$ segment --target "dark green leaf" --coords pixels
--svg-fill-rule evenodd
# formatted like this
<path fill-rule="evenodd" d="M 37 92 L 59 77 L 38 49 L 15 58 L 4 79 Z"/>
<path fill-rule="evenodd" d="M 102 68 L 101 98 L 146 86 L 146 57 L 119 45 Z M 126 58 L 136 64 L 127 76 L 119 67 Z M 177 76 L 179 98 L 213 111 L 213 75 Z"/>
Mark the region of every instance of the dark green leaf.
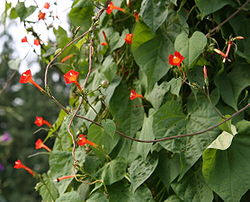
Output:
<path fill-rule="evenodd" d="M 105 185 L 110 185 L 118 181 L 123 179 L 126 173 L 127 164 L 125 160 L 126 159 L 121 158 L 117 158 L 111 161 L 106 164 L 105 165 L 102 169 L 101 178 L 103 181 Z"/>
<path fill-rule="evenodd" d="M 37 183 L 34 190 L 39 191 L 39 192 L 42 197 L 43 201 L 50 202 L 54 202 L 59 196 L 56 186 L 54 184 L 53 180 L 50 178 L 49 178 L 47 174 L 43 174 L 41 177 L 41 182 Z"/>
<path fill-rule="evenodd" d="M 109 199 L 108 201 L 107 196 L 103 195 L 105 194 L 99 191 L 98 191 L 96 192 L 95 192 L 92 194 L 91 195 L 86 201 L 87 202 L 109 202 Z"/>
<path fill-rule="evenodd" d="M 143 122 L 144 112 L 142 107 L 135 107 L 133 106 L 140 105 L 141 105 L 141 101 L 140 99 L 136 99 L 132 101 L 129 98 L 130 93 L 125 82 L 122 82 L 115 90 L 113 95 L 110 101 L 110 110 L 112 115 L 113 115 L 117 128 L 121 130 L 126 133 L 126 135 L 130 136 L 134 136 L 137 131 L 141 128 Z"/>
<path fill-rule="evenodd" d="M 91 19 L 94 13 L 93 8 L 94 10 L 93 1 L 89 0 L 75 0 L 72 6 L 72 8 L 69 14 L 69 18 L 71 22 L 74 26 L 80 26 L 85 30 L 86 30 L 90 27 L 91 23 Z"/>
<path fill-rule="evenodd" d="M 206 129 L 211 126 L 216 124 L 219 122 L 220 118 L 212 105 L 208 101 L 204 96 L 198 95 L 197 100 L 193 98 L 189 100 L 188 105 L 188 111 L 190 115 L 189 120 L 186 126 L 186 133 L 192 133 Z M 185 172 L 190 169 L 193 164 L 200 158 L 203 152 L 219 134 L 219 129 L 214 129 L 214 130 L 198 135 L 191 137 L 186 137 L 184 141 L 183 150 L 180 154 L 182 163 L 182 173 L 181 178 Z"/>
<path fill-rule="evenodd" d="M 146 160 L 141 157 L 138 158 L 134 161 L 133 161 L 128 169 L 129 175 L 130 175 L 132 191 L 135 192 L 135 190 L 147 180 L 154 171 L 158 163 L 158 158 L 155 156 L 148 156 Z"/>
<path fill-rule="evenodd" d="M 68 151 L 69 147 L 70 149 L 72 145 L 72 140 L 70 134 L 68 134 L 67 128 L 69 124 L 69 122 L 71 118 L 71 116 L 66 116 L 64 115 L 66 114 L 62 115 L 63 119 L 63 123 L 62 121 L 61 126 L 58 132 L 58 137 L 57 137 L 54 145 L 53 150 Z M 59 125 L 61 121 L 61 120 L 59 117 Z"/>
<path fill-rule="evenodd" d="M 151 90 L 157 81 L 158 81 L 167 73 L 170 68 L 170 66 L 167 62 L 167 57 L 171 52 L 173 45 L 171 41 L 167 39 L 164 39 L 164 37 L 157 37 L 151 40 L 150 40 L 143 44 L 137 49 L 133 52 L 136 63 L 138 64 L 142 72 L 146 75 L 148 88 L 149 89 Z"/>
<path fill-rule="evenodd" d="M 149 189 L 145 186 L 141 186 L 134 192 L 132 192 L 130 188 L 128 183 L 122 182 L 112 185 L 109 189 L 110 198 L 110 202 L 118 202 L 116 201 L 123 202 L 152 202 L 154 201 L 151 193 Z"/>
<path fill-rule="evenodd" d="M 53 151 L 50 156 L 49 161 L 50 168 L 50 172 L 49 174 L 52 179 L 55 180 L 59 177 L 61 177 L 71 175 L 73 174 L 73 163 L 72 156 L 71 152 L 61 151 Z M 70 179 L 66 179 L 59 182 L 57 182 L 57 187 L 60 194 L 64 193 L 70 183 L 73 179 L 74 178 L 68 178 Z M 82 163 L 84 160 L 85 156 L 85 152 L 78 150 L 77 153 L 78 158 L 76 159 L 78 160 Z M 80 155 L 79 153 L 80 151 Z"/>
<path fill-rule="evenodd" d="M 24 2 L 18 2 L 18 3 L 15 8 L 17 15 L 21 18 L 19 19 L 23 20 L 29 16 L 35 11 L 37 7 L 35 6 L 25 7 L 25 6 Z"/>
<path fill-rule="evenodd" d="M 224 74 L 222 75 L 218 75 L 220 76 L 215 77 L 215 83 L 218 88 L 220 92 L 220 94 L 224 102 L 235 109 L 236 111 L 237 109 L 237 100 L 233 90 L 232 84 L 228 76 Z M 227 86 L 227 90 L 225 90 L 225 86 Z"/>
<path fill-rule="evenodd" d="M 213 200 L 213 193 L 212 191 L 205 182 L 205 181 L 202 175 L 201 169 L 200 165 L 198 168 L 198 166 L 190 170 L 186 174 L 180 181 L 176 180 L 171 185 L 172 188 L 179 198 L 186 202 L 212 202 Z"/>
<path fill-rule="evenodd" d="M 153 116 L 151 115 L 148 117 L 144 117 L 144 121 L 141 132 L 140 131 L 139 139 L 144 140 L 150 140 L 154 139 L 153 129 L 152 128 Z M 145 159 L 146 159 L 152 147 L 152 143 L 144 143 L 136 142 L 136 153 L 141 156 Z M 153 114 L 153 110 L 148 113 Z"/>
<path fill-rule="evenodd" d="M 80 197 L 79 193 L 78 193 L 74 191 L 70 191 L 72 192 L 68 192 L 61 195 L 60 196 L 56 201 L 57 202 L 82 202 L 81 198 Z"/>
<path fill-rule="evenodd" d="M 119 139 L 119 137 L 118 136 L 114 136 L 112 137 L 104 131 L 104 129 L 99 126 L 93 125 L 91 125 L 88 132 L 88 139 L 96 144 L 104 147 L 104 150 L 106 153 L 110 153 L 116 145 Z"/>
<path fill-rule="evenodd" d="M 115 135 L 116 127 L 116 126 L 113 120 L 107 119 L 105 121 L 104 119 L 101 123 L 104 129 L 105 133 L 106 133 L 112 137 Z"/>
<path fill-rule="evenodd" d="M 79 194 L 82 201 L 85 200 L 86 200 L 87 197 L 89 192 L 90 186 L 89 184 L 83 183 L 78 187 L 77 191 Z"/>
<path fill-rule="evenodd" d="M 223 124 L 219 126 L 220 129 L 229 133 L 233 134 L 232 131 L 231 126 L 232 128 L 231 121 L 230 119 L 229 121 L 228 121 Z M 221 119 L 222 122 L 225 118 L 229 118 L 232 116 L 229 115 L 226 115 L 222 118 Z"/>
<path fill-rule="evenodd" d="M 171 154 L 165 151 L 159 153 L 159 162 L 157 167 L 156 172 L 161 180 L 165 186 L 169 189 L 171 181 L 172 183 L 180 173 L 181 170 L 180 157 L 178 154 L 171 155 Z"/>
<path fill-rule="evenodd" d="M 178 51 L 185 57 L 184 62 L 186 64 L 190 66 L 198 57 L 203 51 L 207 43 L 207 39 L 205 35 L 201 32 L 197 31 L 196 32 L 195 31 L 191 37 L 192 38 L 188 38 L 188 34 L 184 33 L 182 33 L 179 35 L 177 37 L 175 41 L 175 49 Z"/>
<path fill-rule="evenodd" d="M 175 195 L 172 195 L 168 197 L 164 202 L 183 202 L 179 197 Z"/>
<path fill-rule="evenodd" d="M 150 102 L 157 111 L 161 105 L 163 100 L 166 93 L 167 92 L 169 91 L 170 85 L 168 85 L 168 82 L 164 82 L 162 83 L 160 84 L 162 85 L 158 85 L 157 82 L 154 87 L 150 92 L 145 95 L 145 97 L 149 102 L 150 100 Z"/>
<path fill-rule="evenodd" d="M 136 22 L 135 27 L 133 31 L 133 42 L 131 46 L 131 49 L 133 53 L 140 45 L 141 45 L 146 42 L 155 37 L 155 35 L 146 25 L 141 22 Z"/>
<path fill-rule="evenodd" d="M 117 67 L 117 66 L 114 61 L 112 56 L 108 56 L 104 61 L 101 68 L 101 71 L 109 82 L 113 82 L 111 81 L 116 77 Z"/>
<path fill-rule="evenodd" d="M 68 36 L 67 37 L 67 32 L 61 27 L 59 25 L 58 29 L 55 29 L 53 30 L 57 40 L 57 47 L 59 48 L 63 48 L 70 40 Z"/>
<path fill-rule="evenodd" d="M 221 1 L 213 0 L 205 0 L 207 1 L 201 0 L 195 0 L 195 2 L 197 6 L 201 12 L 203 17 L 209 14 L 213 13 L 218 10 L 222 8 L 226 5 L 230 5 L 231 3 L 233 6 L 233 2 L 230 0 L 219 0 Z"/>
<path fill-rule="evenodd" d="M 183 113 L 181 107 L 181 103 L 175 100 L 171 101 L 169 101 L 159 108 L 159 110 L 154 114 L 153 127 L 153 131 L 157 139 L 160 138 L 177 135 L 183 133 L 185 133 L 186 125 L 186 119 L 185 121 L 186 116 Z M 178 152 L 182 150 L 181 145 L 183 144 L 181 140 L 176 139 L 176 140 L 167 141 L 163 141 L 159 143 L 166 149 L 173 152 Z"/>
<path fill-rule="evenodd" d="M 141 10 L 140 12 L 144 22 L 155 32 L 161 25 L 165 20 L 166 19 L 168 14 L 168 10 L 166 6 L 166 2 L 165 1 L 157 0 L 143 0 L 142 4 L 141 5 Z"/>
<path fill-rule="evenodd" d="M 236 101 L 238 101 L 238 99 L 243 89 L 244 89 L 249 86 L 250 86 L 250 72 L 248 68 L 249 68 L 249 64 L 243 63 L 243 64 L 236 63 L 233 65 L 233 69 L 228 75 L 228 76 L 232 85 L 232 89 L 234 93 L 234 98 L 235 96 Z"/>
<path fill-rule="evenodd" d="M 250 34 L 250 28 L 249 19 L 244 15 L 237 15 L 229 21 L 234 30 L 235 34 L 235 36 L 241 36 L 246 37 L 244 40 L 236 41 L 235 42 L 237 46 L 237 50 L 236 53 L 240 56 L 244 58 L 250 63 L 250 54 L 248 50 L 248 48 L 250 45 L 250 38 L 245 36 L 249 36 Z"/>
<path fill-rule="evenodd" d="M 179 94 L 182 84 L 182 79 L 180 78 L 174 78 L 170 80 L 168 84 L 169 86 L 170 84 L 170 92 L 175 95 L 178 96 L 179 96 Z"/>
<path fill-rule="evenodd" d="M 209 186 L 225 201 L 231 201 L 233 202 L 240 201 L 240 199 L 243 195 L 250 187 L 250 149 L 249 151 L 250 143 L 249 134 L 250 128 L 250 122 L 246 121 L 242 121 L 237 124 L 238 133 L 233 140 L 232 145 L 228 149 L 223 151 L 214 149 L 208 149 L 204 152 L 203 157 L 203 161 L 202 172 L 205 179 Z"/>

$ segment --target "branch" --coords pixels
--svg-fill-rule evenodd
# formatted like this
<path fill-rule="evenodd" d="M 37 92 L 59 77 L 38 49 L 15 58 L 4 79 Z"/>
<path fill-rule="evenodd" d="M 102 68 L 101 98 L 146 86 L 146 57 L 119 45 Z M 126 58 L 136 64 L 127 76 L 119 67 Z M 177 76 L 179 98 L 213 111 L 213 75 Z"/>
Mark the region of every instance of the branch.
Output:
<path fill-rule="evenodd" d="M 166 137 L 158 139 L 150 140 L 142 140 L 138 139 L 128 136 L 122 132 L 120 131 L 116 131 L 117 134 L 127 139 L 129 139 L 133 141 L 144 143 L 151 143 L 158 142 L 175 139 L 191 136 L 199 135 L 205 133 L 214 129 L 218 127 L 228 121 L 239 115 L 240 113 L 244 111 L 250 107 L 250 103 L 244 107 L 233 114 L 232 113 L 231 117 L 225 119 L 221 122 L 210 127 L 204 130 L 188 134 L 182 134 L 174 136 Z M 76 117 L 84 119 L 93 123 L 94 124 L 99 126 L 102 127 L 102 125 L 101 124 L 91 120 L 85 117 L 78 115 L 76 115 Z"/>
<path fill-rule="evenodd" d="M 11 75 L 9 79 L 7 80 L 3 86 L 3 87 L 0 91 L 0 95 L 4 92 L 6 88 L 10 85 L 12 80 L 16 74 L 18 72 L 14 71 Z"/>
<path fill-rule="evenodd" d="M 67 130 L 71 137 L 73 144 L 72 154 L 73 160 L 74 165 L 75 165 L 77 161 L 75 155 L 76 145 L 76 141 L 74 136 L 71 131 L 71 129 L 70 129 L 74 119 L 77 113 L 78 113 L 83 102 L 83 98 L 81 97 L 80 96 L 79 103 L 79 104 L 77 108 L 74 112 L 67 127 Z"/>
<path fill-rule="evenodd" d="M 216 27 L 209 31 L 206 35 L 206 37 L 210 37 L 212 34 L 212 33 L 216 31 L 220 28 L 227 22 L 231 19 L 237 14 L 246 6 L 247 6 L 247 5 L 250 1 L 250 0 L 248 0 L 243 4 L 241 5 L 243 6 L 241 6 L 233 13 L 227 18 L 222 22 L 216 26 Z"/>

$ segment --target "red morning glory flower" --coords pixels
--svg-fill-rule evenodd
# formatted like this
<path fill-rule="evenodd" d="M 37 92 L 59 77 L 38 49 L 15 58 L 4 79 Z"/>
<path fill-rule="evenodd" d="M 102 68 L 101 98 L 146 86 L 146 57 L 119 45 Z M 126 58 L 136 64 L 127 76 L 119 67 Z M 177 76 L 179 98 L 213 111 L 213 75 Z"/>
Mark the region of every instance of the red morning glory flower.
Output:
<path fill-rule="evenodd" d="M 131 90 L 130 93 L 130 100 L 133 100 L 137 98 L 142 98 L 144 97 L 140 94 L 136 93 L 136 91 L 135 90 Z"/>
<path fill-rule="evenodd" d="M 133 34 L 126 34 L 126 35 L 124 39 L 127 44 L 132 44 Z"/>
<path fill-rule="evenodd" d="M 34 85 L 36 87 L 41 91 L 44 92 L 44 89 L 34 81 L 33 81 L 32 77 L 31 72 L 32 71 L 28 70 L 26 71 L 23 73 L 22 73 L 20 78 L 19 83 L 30 83 Z"/>
<path fill-rule="evenodd" d="M 87 144 L 93 146 L 93 147 L 97 147 L 98 146 L 94 143 L 88 140 L 87 141 L 86 135 L 81 134 L 78 136 L 78 140 L 77 143 L 79 146 L 83 146 Z"/>
<path fill-rule="evenodd" d="M 34 39 L 34 45 L 39 46 L 40 44 L 40 43 L 39 39 Z"/>
<path fill-rule="evenodd" d="M 21 40 L 22 43 L 28 42 L 27 39 L 26 35 L 25 38 L 24 36 Z"/>
<path fill-rule="evenodd" d="M 125 12 L 125 9 L 119 8 L 121 7 L 114 6 L 114 5 L 111 1 L 108 5 L 108 6 L 106 10 L 107 14 L 111 14 L 113 10 L 119 10 L 123 12 Z"/>
<path fill-rule="evenodd" d="M 50 5 L 47 1 L 44 5 L 45 10 L 46 9 L 49 9 Z"/>
<path fill-rule="evenodd" d="M 38 20 L 44 20 L 46 15 L 46 13 L 40 12 L 39 12 L 38 16 Z"/>
<path fill-rule="evenodd" d="M 36 119 L 34 123 L 38 126 L 40 127 L 41 126 L 45 124 L 46 125 L 49 127 L 52 127 L 52 125 L 47 121 L 42 118 L 44 117 L 40 117 L 36 116 Z"/>
<path fill-rule="evenodd" d="M 68 71 L 65 75 L 64 73 L 64 79 L 66 84 L 75 83 L 75 84 L 81 92 L 82 90 L 82 89 L 79 83 L 78 84 L 78 80 L 79 72 L 72 70 Z"/>
<path fill-rule="evenodd" d="M 35 149 L 39 149 L 43 148 L 47 150 L 49 152 L 51 152 L 51 149 L 46 146 L 41 139 L 38 139 L 35 143 Z"/>
<path fill-rule="evenodd" d="M 176 52 L 175 50 L 174 55 L 170 54 L 168 60 L 169 58 L 169 64 L 176 66 L 179 66 L 180 68 L 180 65 L 185 58 L 186 57 L 183 57 L 177 50 Z"/>
<path fill-rule="evenodd" d="M 107 42 L 102 42 L 101 45 L 103 46 L 107 46 L 108 45 Z"/>
<path fill-rule="evenodd" d="M 24 165 L 22 163 L 20 160 L 19 160 L 15 161 L 15 163 L 14 168 L 19 169 L 24 169 L 32 175 L 34 176 L 35 174 L 35 172 L 31 169 Z"/>

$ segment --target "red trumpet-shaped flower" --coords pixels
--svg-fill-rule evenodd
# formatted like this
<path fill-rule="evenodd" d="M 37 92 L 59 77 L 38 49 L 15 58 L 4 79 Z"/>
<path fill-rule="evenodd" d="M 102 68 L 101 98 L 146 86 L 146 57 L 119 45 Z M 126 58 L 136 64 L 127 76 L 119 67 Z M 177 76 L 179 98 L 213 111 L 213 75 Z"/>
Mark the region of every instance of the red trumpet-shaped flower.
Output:
<path fill-rule="evenodd" d="M 35 172 L 31 169 L 24 165 L 22 163 L 20 160 L 19 160 L 15 161 L 15 163 L 14 168 L 19 169 L 24 169 L 32 175 L 34 176 L 35 174 Z"/>
<path fill-rule="evenodd" d="M 74 56 L 74 54 L 71 54 L 67 56 L 62 59 L 61 62 L 62 63 L 66 62 L 68 60 Z"/>
<path fill-rule="evenodd" d="M 78 136 L 78 140 L 77 143 L 79 146 L 83 146 L 87 144 L 93 146 L 93 147 L 97 147 L 98 146 L 94 143 L 90 141 L 86 138 L 86 135 L 81 134 Z"/>
<path fill-rule="evenodd" d="M 168 58 L 169 62 L 169 64 L 173 65 L 174 66 L 179 66 L 179 68 L 182 62 L 185 58 L 186 57 L 184 57 L 177 51 L 175 51 L 173 56 L 171 53 Z"/>
<path fill-rule="evenodd" d="M 45 10 L 46 9 L 49 9 L 50 5 L 47 1 L 44 5 Z"/>
<path fill-rule="evenodd" d="M 124 39 L 127 44 L 132 44 L 133 34 L 126 34 L 126 35 Z"/>
<path fill-rule="evenodd" d="M 107 46 L 108 45 L 107 42 L 102 42 L 101 45 L 103 46 Z"/>
<path fill-rule="evenodd" d="M 39 12 L 38 16 L 38 20 L 44 20 L 46 15 L 46 13 L 40 12 Z"/>
<path fill-rule="evenodd" d="M 40 117 L 36 116 L 36 120 L 34 122 L 36 125 L 40 127 L 41 126 L 45 124 L 46 125 L 49 127 L 52 127 L 52 125 L 47 121 L 42 118 L 44 117 Z"/>
<path fill-rule="evenodd" d="M 81 92 L 82 90 L 82 89 L 79 83 L 78 84 L 78 80 L 79 72 L 72 70 L 68 71 L 65 75 L 64 73 L 64 79 L 66 84 L 75 83 L 75 84 Z"/>
<path fill-rule="evenodd" d="M 44 89 L 34 81 L 33 81 L 32 77 L 31 72 L 32 71 L 28 70 L 26 71 L 23 73 L 22 73 L 20 78 L 19 83 L 30 83 L 34 85 L 36 87 L 41 91 L 44 91 Z"/>
<path fill-rule="evenodd" d="M 71 178 L 75 178 L 77 176 L 75 175 L 68 175 L 70 176 L 65 176 L 58 178 L 54 181 L 59 182 L 62 180 Z"/>
<path fill-rule="evenodd" d="M 27 39 L 26 35 L 25 38 L 24 36 L 21 40 L 22 43 L 28 42 Z"/>
<path fill-rule="evenodd" d="M 119 10 L 123 12 L 125 12 L 125 9 L 119 8 L 121 7 L 114 6 L 114 5 L 111 1 L 108 5 L 108 6 L 106 10 L 107 14 L 111 14 L 113 10 Z"/>
<path fill-rule="evenodd" d="M 49 152 L 51 152 L 51 149 L 46 146 L 41 139 L 38 139 L 35 143 L 35 149 L 39 149 L 43 148 L 47 150 Z"/>
<path fill-rule="evenodd" d="M 130 93 L 130 100 L 133 100 L 137 98 L 142 98 L 144 97 L 140 94 L 136 93 L 136 91 L 135 90 L 131 90 Z"/>
<path fill-rule="evenodd" d="M 39 46 L 40 44 L 40 43 L 39 39 L 34 39 L 34 45 Z"/>

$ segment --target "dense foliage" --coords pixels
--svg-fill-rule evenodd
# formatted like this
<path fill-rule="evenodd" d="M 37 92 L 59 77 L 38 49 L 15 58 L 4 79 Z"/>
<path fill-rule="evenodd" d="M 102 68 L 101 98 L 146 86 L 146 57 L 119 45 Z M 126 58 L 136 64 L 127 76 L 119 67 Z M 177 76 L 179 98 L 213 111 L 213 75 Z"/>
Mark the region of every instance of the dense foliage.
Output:
<path fill-rule="evenodd" d="M 34 169 L 34 178 L 38 181 L 35 187 L 44 201 L 115 201 L 238 201 L 247 199 L 247 192 L 250 187 L 250 147 L 249 97 L 250 73 L 249 69 L 250 57 L 248 48 L 250 43 L 249 1 L 233 0 L 182 1 L 172 0 L 119 0 L 109 1 L 75 0 L 69 13 L 72 35 L 68 36 L 63 27 L 53 28 L 57 42 L 50 41 L 47 46 L 42 41 L 38 41 L 42 51 L 40 60 L 45 64 L 42 70 L 44 83 L 40 92 L 51 104 L 55 104 L 61 109 L 57 119 L 49 129 L 46 139 L 42 138 L 45 145 L 53 143 L 52 151 L 48 149 L 49 171 L 38 174 L 38 170 Z M 50 82 L 47 74 L 55 68 L 59 70 L 63 79 L 71 86 L 68 103 L 59 102 L 54 95 L 54 83 Z M 16 7 L 6 5 L 6 12 L 13 18 L 20 18 L 22 22 L 38 8 L 25 7 L 24 3 L 19 2 Z M 41 11 L 37 19 L 45 21 L 49 14 Z M 35 35 L 32 25 L 26 22 L 27 30 Z M 27 79 L 27 73 L 22 75 L 21 79 Z M 50 120 L 49 113 L 45 112 L 47 120 Z M 37 149 L 45 146 L 37 143 Z M 15 168 L 24 168 L 16 163 Z M 31 163 L 26 160 L 27 165 L 31 168 Z M 39 158 L 39 154 L 33 158 Z"/>

